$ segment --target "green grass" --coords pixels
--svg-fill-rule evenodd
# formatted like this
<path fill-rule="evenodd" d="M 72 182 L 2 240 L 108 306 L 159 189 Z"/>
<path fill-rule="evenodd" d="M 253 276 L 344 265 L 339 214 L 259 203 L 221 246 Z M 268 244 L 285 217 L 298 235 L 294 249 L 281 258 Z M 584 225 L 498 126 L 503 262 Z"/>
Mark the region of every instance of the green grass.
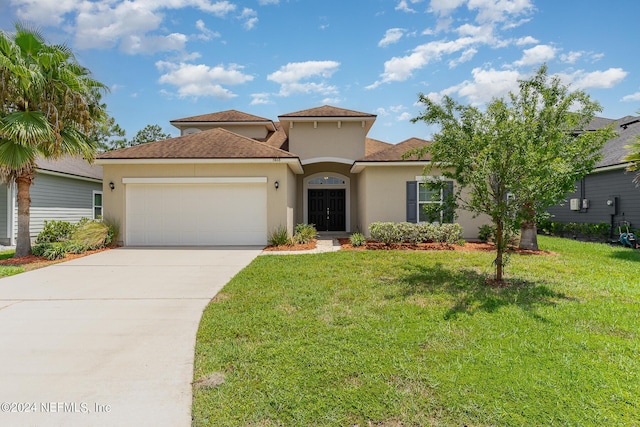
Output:
<path fill-rule="evenodd" d="M 260 257 L 235 277 L 205 310 L 197 338 L 194 381 L 215 373 L 224 375 L 224 383 L 215 387 L 194 387 L 193 417 L 195 426 L 290 425 L 294 426 L 547 425 L 640 425 L 640 252 L 540 236 L 541 248 L 556 252 L 557 256 L 511 256 L 506 270 L 511 286 L 491 289 L 483 281 L 491 272 L 492 253 L 379 251 Z"/>
<path fill-rule="evenodd" d="M 0 265 L 0 277 L 4 277 L 13 275 L 21 273 L 25 271 L 23 266 L 4 266 Z M 0 251 L 0 260 L 8 259 L 13 257 L 15 253 L 15 250 L 7 250 L 5 251 Z"/>

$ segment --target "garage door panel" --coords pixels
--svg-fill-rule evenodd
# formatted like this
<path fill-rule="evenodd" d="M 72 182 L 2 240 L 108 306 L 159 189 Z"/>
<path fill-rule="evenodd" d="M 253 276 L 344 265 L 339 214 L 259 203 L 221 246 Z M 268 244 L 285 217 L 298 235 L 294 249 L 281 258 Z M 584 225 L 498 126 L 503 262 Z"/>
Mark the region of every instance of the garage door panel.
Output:
<path fill-rule="evenodd" d="M 266 186 L 262 184 L 128 184 L 126 188 L 126 245 L 266 245 L 267 226 L 266 221 Z"/>

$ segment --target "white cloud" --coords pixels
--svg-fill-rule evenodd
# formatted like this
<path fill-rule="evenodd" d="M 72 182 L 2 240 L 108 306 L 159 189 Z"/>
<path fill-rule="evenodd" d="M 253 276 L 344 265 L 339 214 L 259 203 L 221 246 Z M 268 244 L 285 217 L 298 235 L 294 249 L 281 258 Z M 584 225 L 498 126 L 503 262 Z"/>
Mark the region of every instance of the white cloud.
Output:
<path fill-rule="evenodd" d="M 621 82 L 629 73 L 620 68 L 609 68 L 608 70 L 602 71 L 585 72 L 584 70 L 578 70 L 572 73 L 558 73 L 557 76 L 566 84 L 570 84 L 573 89 L 604 88 L 610 88 Z"/>
<path fill-rule="evenodd" d="M 166 61 L 159 61 L 155 63 L 158 70 L 163 73 L 159 79 L 159 83 L 171 85 L 177 87 L 177 96 L 181 98 L 190 97 L 196 98 L 209 96 L 221 99 L 229 99 L 236 96 L 234 93 L 223 87 L 223 85 L 239 85 L 247 82 L 253 80 L 253 76 L 242 73 L 243 67 L 237 64 L 219 65 L 212 67 L 202 64 L 175 63 Z"/>
<path fill-rule="evenodd" d="M 431 0 L 429 11 L 445 16 L 451 13 L 466 2 L 466 0 Z"/>
<path fill-rule="evenodd" d="M 258 21 L 257 15 L 256 11 L 250 8 L 245 7 L 242 12 L 238 19 L 245 20 L 243 25 L 246 30 L 250 30 L 254 28 Z"/>
<path fill-rule="evenodd" d="M 325 98 L 320 102 L 324 105 L 335 105 L 339 104 L 343 101 L 341 98 L 333 97 L 328 97 L 326 98 Z"/>
<path fill-rule="evenodd" d="M 404 29 L 400 28 L 392 28 L 387 30 L 384 37 L 379 41 L 378 46 L 381 47 L 385 47 L 392 44 L 397 43 L 402 37 L 405 31 Z"/>
<path fill-rule="evenodd" d="M 319 93 L 327 95 L 337 93 L 337 87 L 329 85 L 323 81 L 317 82 L 303 82 L 301 81 L 312 79 L 325 79 L 330 78 L 338 69 L 341 63 L 333 61 L 309 61 L 305 62 L 290 63 L 282 67 L 278 70 L 268 75 L 266 79 L 281 84 L 279 96 L 288 96 L 297 93 Z"/>
<path fill-rule="evenodd" d="M 531 44 L 535 44 L 539 42 L 538 40 L 530 36 L 525 36 L 527 37 L 523 37 L 516 40 L 515 43 L 518 46 L 522 46 Z"/>
<path fill-rule="evenodd" d="M 557 50 L 553 47 L 548 45 L 538 45 L 534 47 L 523 51 L 523 55 L 521 59 L 514 62 L 514 65 L 519 66 L 525 66 L 538 65 L 550 60 L 554 58 Z"/>
<path fill-rule="evenodd" d="M 270 5 L 277 5 L 279 4 L 279 0 L 258 0 L 258 4 L 261 6 Z"/>
<path fill-rule="evenodd" d="M 474 48 L 471 48 L 466 50 L 461 54 L 459 58 L 449 61 L 449 68 L 454 68 L 458 66 L 459 64 L 467 62 L 471 60 L 475 56 L 478 51 L 478 50 Z"/>
<path fill-rule="evenodd" d="M 255 94 L 251 94 L 252 100 L 249 105 L 258 105 L 271 104 L 272 102 L 270 99 L 270 94 L 268 93 L 253 93 Z"/>
<path fill-rule="evenodd" d="M 511 22 L 512 18 L 530 13 L 535 9 L 530 0 L 468 0 L 468 10 L 478 10 L 476 18 L 476 22 L 483 23 Z"/>
<path fill-rule="evenodd" d="M 376 113 L 380 116 L 388 116 L 389 114 L 385 108 L 381 107 L 380 107 L 376 109 Z"/>
<path fill-rule="evenodd" d="M 416 11 L 409 6 L 409 2 L 413 4 L 419 3 L 422 0 L 401 0 L 395 8 L 395 10 L 397 10 L 409 13 L 416 13 Z"/>
<path fill-rule="evenodd" d="M 640 101 L 640 92 L 638 92 L 624 96 L 621 100 L 621 101 L 625 102 L 629 102 Z"/>
<path fill-rule="evenodd" d="M 118 46 L 124 51 L 130 53 L 150 53 L 184 48 L 181 39 L 160 26 L 165 18 L 164 11 L 189 7 L 223 18 L 236 9 L 236 5 L 226 0 L 221 1 L 201 0 L 99 0 L 95 1 L 81 0 L 9 0 L 17 8 L 16 15 L 20 18 L 41 26 L 60 26 L 74 33 L 75 46 L 81 49 L 88 48 L 110 48 Z M 147 34 L 159 30 L 170 34 Z M 149 48 L 149 52 L 142 51 Z"/>
<path fill-rule="evenodd" d="M 487 103 L 493 98 L 503 97 L 511 91 L 518 91 L 518 80 L 522 78 L 519 72 L 511 70 L 501 70 L 476 68 L 472 70 L 472 80 L 467 80 L 457 85 L 445 89 L 439 92 L 432 92 L 427 95 L 432 101 L 439 102 L 445 94 L 450 96 L 457 95 L 462 98 L 466 98 L 469 103 L 473 105 L 481 105 Z"/>
<path fill-rule="evenodd" d="M 72 12 L 77 9 L 82 0 L 10 0 L 11 5 L 16 6 L 16 14 L 19 19 L 37 24 L 56 25 L 60 25 L 64 20 L 65 15 Z"/>
<path fill-rule="evenodd" d="M 199 39 L 207 41 L 213 38 L 220 38 L 221 36 L 220 32 L 215 32 L 207 28 L 206 25 L 203 20 L 200 19 L 196 21 L 196 27 L 201 33 L 196 36 Z"/>
<path fill-rule="evenodd" d="M 411 77 L 414 71 L 422 68 L 434 61 L 439 61 L 443 55 L 450 54 L 467 49 L 478 42 L 475 38 L 469 37 L 465 37 L 452 41 L 436 41 L 421 45 L 415 48 L 411 54 L 403 57 L 394 57 L 384 63 L 385 71 L 380 75 L 382 79 L 366 87 L 369 89 L 375 88 L 381 84 L 394 81 L 404 81 Z"/>
<path fill-rule="evenodd" d="M 407 121 L 411 119 L 412 117 L 412 115 L 411 114 L 407 112 L 404 112 L 395 119 L 398 121 Z"/>
<path fill-rule="evenodd" d="M 565 63 L 572 64 L 573 64 L 584 55 L 584 52 L 578 51 L 572 51 L 567 54 L 564 54 L 560 55 L 560 60 Z"/>

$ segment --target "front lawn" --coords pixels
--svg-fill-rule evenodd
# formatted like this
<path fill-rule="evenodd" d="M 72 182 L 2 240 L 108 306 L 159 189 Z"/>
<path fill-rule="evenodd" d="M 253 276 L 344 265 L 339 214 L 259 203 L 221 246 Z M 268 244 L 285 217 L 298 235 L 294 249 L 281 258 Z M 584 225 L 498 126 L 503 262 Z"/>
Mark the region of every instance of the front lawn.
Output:
<path fill-rule="evenodd" d="M 512 255 L 506 273 L 513 284 L 505 288 L 488 288 L 483 281 L 491 272 L 493 254 L 477 252 L 345 251 L 317 255 L 261 256 L 234 278 L 206 309 L 197 336 L 193 412 L 194 426 L 286 426 L 553 425 L 638 425 L 640 414 L 640 251 L 540 236 L 540 245 L 558 256 Z"/>
<path fill-rule="evenodd" d="M 21 273 L 25 271 L 23 265 L 0 265 L 0 278 L 17 274 Z M 4 251 L 0 251 L 0 260 L 4 260 L 12 258 L 15 254 L 15 250 L 6 250 Z"/>

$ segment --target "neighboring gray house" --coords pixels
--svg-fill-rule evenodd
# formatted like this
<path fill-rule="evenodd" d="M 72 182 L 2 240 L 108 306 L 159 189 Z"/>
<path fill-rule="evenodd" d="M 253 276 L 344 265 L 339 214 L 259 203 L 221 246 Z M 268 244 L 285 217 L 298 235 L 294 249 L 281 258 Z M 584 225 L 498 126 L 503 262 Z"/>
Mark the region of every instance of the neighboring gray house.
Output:
<path fill-rule="evenodd" d="M 596 166 L 595 170 L 584 178 L 576 183 L 576 191 L 568 194 L 565 203 L 561 206 L 555 206 L 547 210 L 552 214 L 551 220 L 559 222 L 594 223 L 606 222 L 611 224 L 615 229 L 621 221 L 629 221 L 632 228 L 640 228 L 640 189 L 634 181 L 636 173 L 625 171 L 628 164 L 622 160 L 628 153 L 624 147 L 634 142 L 640 133 L 640 116 L 627 116 L 617 120 L 599 118 L 592 122 L 593 130 L 614 123 L 614 130 L 620 135 L 605 144 L 602 151 L 603 158 Z"/>
<path fill-rule="evenodd" d="M 31 237 L 35 238 L 42 229 L 46 220 L 63 220 L 71 222 L 78 222 L 82 217 L 93 218 L 102 217 L 102 167 L 90 164 L 82 158 L 65 157 L 57 160 L 38 159 L 35 177 L 30 190 L 31 199 L 30 218 L 30 229 Z M 17 235 L 17 213 L 16 190 L 15 184 L 4 184 L 0 185 L 0 244 L 7 245 L 14 245 Z"/>

